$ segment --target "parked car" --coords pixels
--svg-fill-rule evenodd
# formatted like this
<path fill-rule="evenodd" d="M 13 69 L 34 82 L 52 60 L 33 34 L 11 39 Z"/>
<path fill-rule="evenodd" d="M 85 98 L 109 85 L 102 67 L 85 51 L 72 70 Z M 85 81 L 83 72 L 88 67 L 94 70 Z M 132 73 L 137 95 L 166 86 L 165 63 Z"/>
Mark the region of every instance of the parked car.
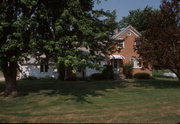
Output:
<path fill-rule="evenodd" d="M 162 75 L 169 78 L 176 78 L 177 77 L 175 73 L 169 72 L 167 72 Z"/>

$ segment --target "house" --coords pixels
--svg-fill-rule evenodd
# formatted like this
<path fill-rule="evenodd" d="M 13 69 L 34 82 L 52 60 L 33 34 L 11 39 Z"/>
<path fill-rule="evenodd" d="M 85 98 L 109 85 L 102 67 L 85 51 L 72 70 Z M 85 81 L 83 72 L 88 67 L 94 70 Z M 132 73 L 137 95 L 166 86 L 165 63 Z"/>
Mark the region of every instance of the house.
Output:
<path fill-rule="evenodd" d="M 152 75 L 152 72 L 150 68 L 148 69 L 143 67 L 143 61 L 139 56 L 136 50 L 135 51 L 136 45 L 136 38 L 140 37 L 141 35 L 135 28 L 130 25 L 129 26 L 123 29 L 118 32 L 116 30 L 116 34 L 111 38 L 114 40 L 118 41 L 119 43 L 120 44 L 115 47 L 116 51 L 115 49 L 116 52 L 112 53 L 109 57 L 111 65 L 112 63 L 113 69 L 115 74 L 119 75 L 119 74 L 121 75 L 123 70 L 122 67 L 125 64 L 132 63 L 133 67 L 133 75 L 137 73 L 147 73 L 151 75 Z M 121 48 L 120 49 L 120 50 L 117 49 Z"/>
<path fill-rule="evenodd" d="M 141 36 L 141 35 L 135 28 L 130 25 L 129 26 L 120 30 L 115 32 L 115 35 L 112 36 L 112 40 L 118 42 L 118 45 L 114 46 L 115 52 L 109 54 L 111 55 L 104 55 L 106 56 L 103 62 L 102 60 L 100 63 L 101 66 L 108 64 L 111 64 L 113 68 L 114 73 L 117 77 L 124 78 L 120 76 L 124 75 L 123 74 L 123 65 L 128 63 L 132 63 L 133 65 L 133 75 L 137 73 L 141 73 L 144 72 L 149 74 L 152 75 L 152 73 L 151 69 L 144 68 L 142 62 L 143 62 L 135 50 L 136 44 L 135 40 L 137 40 L 135 39 Z M 20 69 L 22 70 L 20 74 L 20 79 L 28 77 L 45 78 L 45 77 L 52 78 L 57 78 L 58 76 L 58 74 L 57 69 L 54 68 L 52 63 L 50 64 L 44 64 L 40 65 L 36 63 L 34 58 L 30 58 L 30 61 L 24 62 L 24 63 L 20 65 Z M 84 73 L 79 73 L 75 76 L 80 77 L 84 76 L 83 75 L 86 77 L 88 77 L 95 73 L 99 73 L 99 71 L 95 69 L 92 69 L 87 67 L 83 72 Z M 69 73 L 67 72 L 65 73 L 66 77 L 67 77 Z M 88 50 L 81 48 L 85 51 L 88 52 Z"/>

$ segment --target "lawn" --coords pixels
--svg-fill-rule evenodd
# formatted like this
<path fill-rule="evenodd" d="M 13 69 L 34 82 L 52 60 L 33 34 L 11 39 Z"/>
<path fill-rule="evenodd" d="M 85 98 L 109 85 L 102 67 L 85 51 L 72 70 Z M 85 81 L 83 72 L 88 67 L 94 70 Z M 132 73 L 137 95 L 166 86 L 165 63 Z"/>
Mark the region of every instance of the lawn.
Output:
<path fill-rule="evenodd" d="M 157 70 L 154 69 L 153 72 L 153 77 L 164 77 L 163 74 L 169 72 L 173 72 L 167 69 Z"/>
<path fill-rule="evenodd" d="M 80 122 L 92 123 L 95 122 L 116 123 L 120 122 L 124 123 L 137 122 L 148 123 L 146 122 L 161 123 L 176 123 L 180 122 L 180 87 L 175 79 L 159 78 L 155 80 L 137 80 L 115 81 L 86 82 L 64 82 L 49 80 L 26 80 L 18 81 L 19 89 L 21 92 L 20 96 L 15 97 L 11 96 L 7 97 L 0 97 L 0 122 Z M 3 91 L 4 86 L 2 81 L 0 84 L 0 91 Z"/>

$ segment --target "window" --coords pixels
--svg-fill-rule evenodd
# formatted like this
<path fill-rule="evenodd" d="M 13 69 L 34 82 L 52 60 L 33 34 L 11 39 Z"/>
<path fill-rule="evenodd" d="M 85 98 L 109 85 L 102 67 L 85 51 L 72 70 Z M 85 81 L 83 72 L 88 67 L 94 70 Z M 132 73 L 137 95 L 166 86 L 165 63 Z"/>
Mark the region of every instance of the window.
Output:
<path fill-rule="evenodd" d="M 130 35 L 132 34 L 129 30 L 128 35 L 128 36 L 132 36 Z"/>
<path fill-rule="evenodd" d="M 136 40 L 134 44 L 134 49 L 136 49 L 136 50 L 140 48 L 141 44 L 141 42 L 137 40 Z"/>
<path fill-rule="evenodd" d="M 141 59 L 137 58 L 133 58 L 131 59 L 133 66 L 133 68 L 142 68 L 142 63 Z"/>
<path fill-rule="evenodd" d="M 137 50 L 137 44 L 135 40 L 134 45 L 134 49 Z"/>
<path fill-rule="evenodd" d="M 124 45 L 124 41 L 120 41 L 119 44 L 118 48 L 122 48 L 121 49 L 125 47 Z"/>
<path fill-rule="evenodd" d="M 48 72 L 48 68 L 49 68 L 47 64 L 45 65 L 40 65 L 40 72 Z"/>

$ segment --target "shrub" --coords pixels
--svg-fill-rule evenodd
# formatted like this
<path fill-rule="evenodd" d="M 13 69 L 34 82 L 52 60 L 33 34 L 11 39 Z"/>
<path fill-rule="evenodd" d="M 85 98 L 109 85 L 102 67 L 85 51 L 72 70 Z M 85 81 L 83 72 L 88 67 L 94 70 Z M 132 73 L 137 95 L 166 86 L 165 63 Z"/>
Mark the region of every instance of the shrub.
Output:
<path fill-rule="evenodd" d="M 112 65 L 104 65 L 105 68 L 104 69 L 102 73 L 102 74 L 104 78 L 104 79 L 113 80 L 114 78 L 113 72 L 113 68 Z"/>
<path fill-rule="evenodd" d="M 95 73 L 91 75 L 91 79 L 96 80 L 103 80 L 104 78 L 103 74 L 101 73 Z"/>
<path fill-rule="evenodd" d="M 28 77 L 26 77 L 21 80 L 36 80 L 37 78 L 38 77 L 30 76 Z"/>
<path fill-rule="evenodd" d="M 77 78 L 75 77 L 69 77 L 64 80 L 66 81 L 77 81 Z"/>
<path fill-rule="evenodd" d="M 133 65 L 130 63 L 126 63 L 128 64 L 124 64 L 123 67 L 123 72 L 127 79 L 128 78 L 132 78 L 133 76 L 132 75 Z"/>
<path fill-rule="evenodd" d="M 134 78 L 139 79 L 150 79 L 151 78 L 150 74 L 146 73 L 138 73 L 134 75 Z"/>
<path fill-rule="evenodd" d="M 76 81 L 90 81 L 92 79 L 89 77 L 83 77 L 85 78 L 81 77 L 76 77 Z"/>

